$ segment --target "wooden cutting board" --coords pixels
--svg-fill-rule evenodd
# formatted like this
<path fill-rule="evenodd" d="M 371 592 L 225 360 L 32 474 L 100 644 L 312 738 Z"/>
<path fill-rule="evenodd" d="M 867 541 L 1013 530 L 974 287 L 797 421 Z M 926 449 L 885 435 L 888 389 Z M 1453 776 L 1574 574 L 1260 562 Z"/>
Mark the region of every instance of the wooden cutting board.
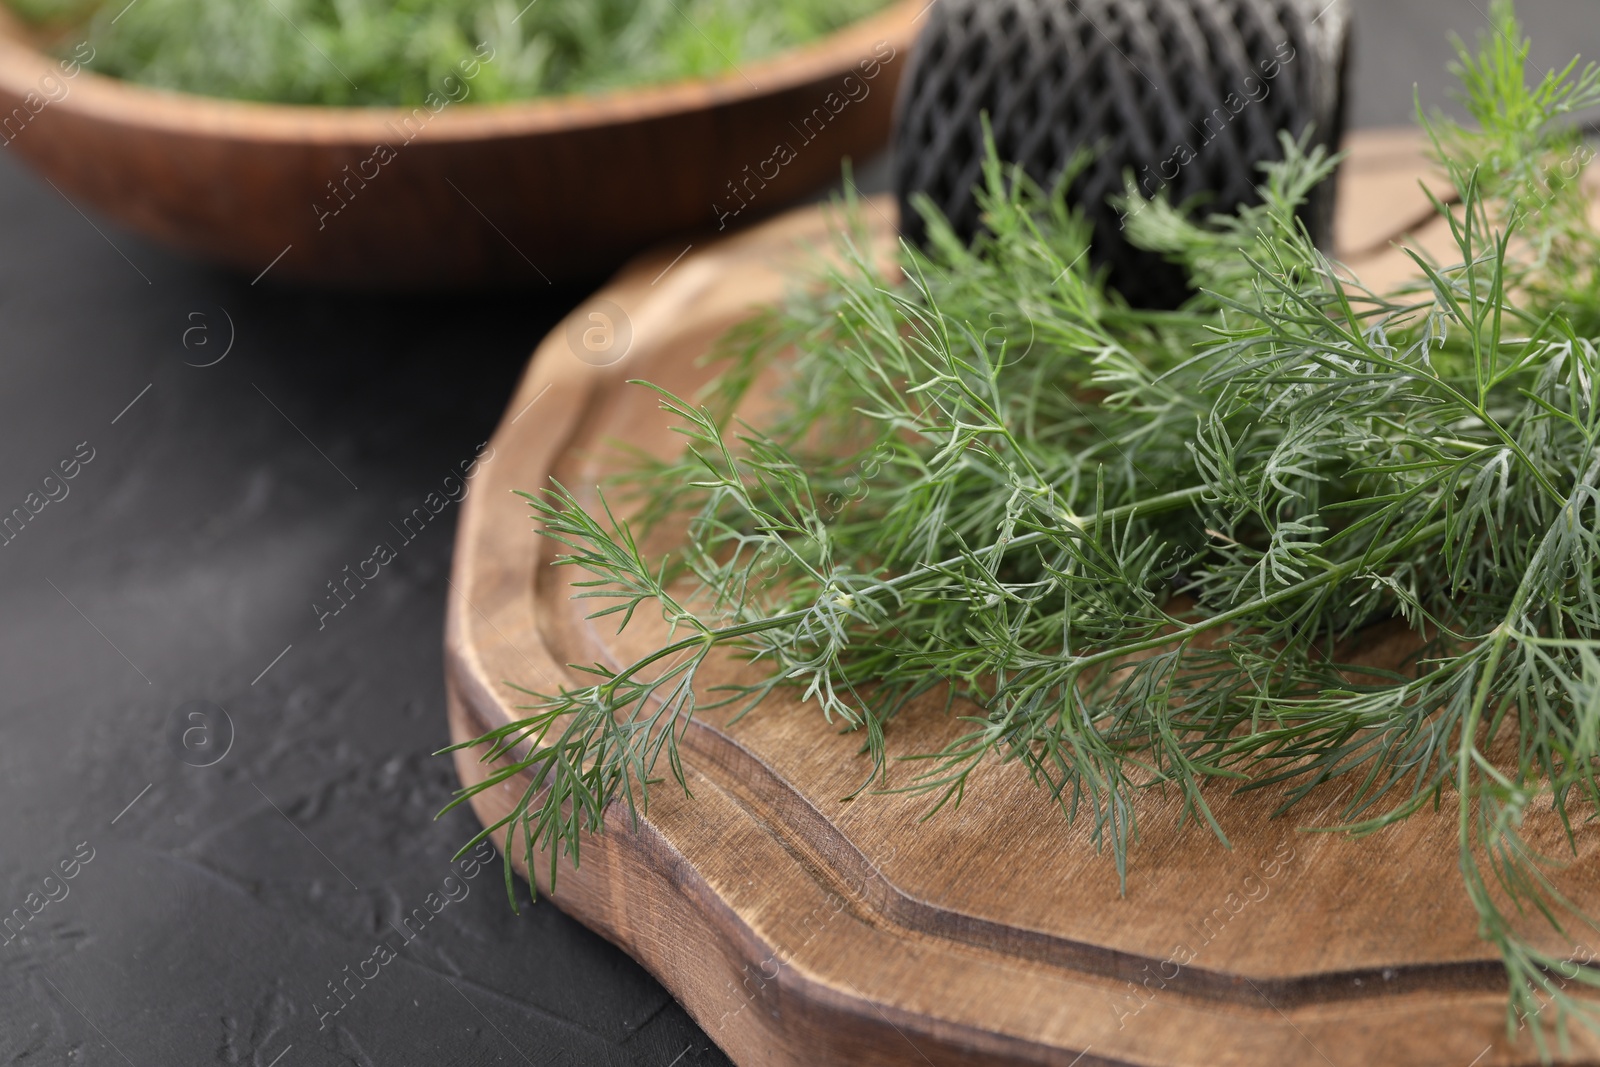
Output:
<path fill-rule="evenodd" d="M 1177 797 L 1144 796 L 1124 895 L 1111 860 L 1057 813 L 1017 766 L 992 766 L 962 806 L 922 823 L 926 798 L 874 794 L 843 803 L 868 771 L 858 745 L 782 692 L 734 726 L 722 711 L 701 714 L 683 744 L 692 800 L 669 781 L 654 791 L 648 819 L 635 826 L 614 807 L 603 836 L 584 843 L 580 868 L 560 873 L 555 903 L 644 963 L 739 1065 L 1116 1064 L 1209 1067 L 1298 1064 L 1475 1067 L 1538 1062 L 1531 1043 L 1506 1037 L 1504 977 L 1459 884 L 1454 804 L 1362 841 L 1296 832 L 1317 806 L 1274 821 L 1272 795 L 1211 795 L 1234 848 L 1228 851 L 1203 827 L 1179 824 Z M 461 516 L 446 639 L 451 734 L 462 741 L 519 716 L 510 682 L 547 692 L 575 679 L 566 662 L 627 662 L 662 634 L 645 613 L 619 638 L 568 599 L 572 571 L 547 567 L 554 552 L 512 490 L 540 488 L 552 474 L 570 487 L 595 486 L 613 459 L 616 439 L 661 452 L 677 447 L 653 394 L 624 380 L 645 377 L 683 394 L 706 376 L 695 360 L 730 325 L 781 296 L 829 246 L 825 209 L 806 209 L 681 256 L 677 247 L 633 264 L 542 343 L 497 432 Z M 1413 134 L 1358 136 L 1342 178 L 1340 249 L 1365 276 L 1397 277 L 1407 266 L 1387 242 L 1422 219 L 1429 205 L 1416 183 L 1426 170 Z M 960 729 L 934 700 L 902 716 L 890 734 L 891 752 L 933 748 Z M 632 330 L 625 357 L 603 368 L 577 357 L 584 332 L 621 308 Z M 1561 882 L 1592 913 L 1600 910 L 1600 835 L 1588 829 Z M 476 799 L 480 819 L 498 819 L 526 783 L 511 782 Z M 864 210 L 885 250 L 892 238 L 893 206 L 876 200 Z M 1580 1031 L 1563 1063 L 1600 1064 L 1600 1043 Z M 466 752 L 457 761 L 464 781 L 481 781 L 485 768 Z"/>

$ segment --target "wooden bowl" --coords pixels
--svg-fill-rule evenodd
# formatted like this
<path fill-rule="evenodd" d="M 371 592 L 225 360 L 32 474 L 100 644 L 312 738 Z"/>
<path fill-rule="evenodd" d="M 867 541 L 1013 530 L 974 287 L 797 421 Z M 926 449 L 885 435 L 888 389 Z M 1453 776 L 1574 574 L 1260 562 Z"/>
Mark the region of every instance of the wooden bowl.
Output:
<path fill-rule="evenodd" d="M 422 288 L 535 283 L 596 276 L 636 251 L 690 231 L 726 228 L 769 214 L 838 177 L 841 157 L 861 158 L 886 144 L 895 92 L 924 0 L 905 0 L 815 43 L 713 78 L 599 94 L 487 105 L 448 102 L 439 108 L 352 108 L 259 104 L 152 89 L 76 68 L 38 50 L 16 18 L 0 12 L 0 142 L 29 161 L 79 209 L 103 214 L 135 231 L 251 275 L 360 288 Z"/>
<path fill-rule="evenodd" d="M 1369 838 L 1295 832 L 1300 820 L 1270 817 L 1281 796 L 1212 790 L 1213 809 L 1233 841 L 1231 851 L 1184 813 L 1181 795 L 1143 794 L 1125 894 L 1110 857 L 1097 851 L 1086 819 L 1071 828 L 1018 763 L 991 767 L 963 805 L 922 823 L 927 797 L 868 794 L 844 803 L 868 769 L 857 735 L 841 734 L 785 690 L 736 723 L 731 708 L 701 709 L 680 745 L 691 800 L 660 766 L 647 817 L 634 824 L 622 803 L 607 810 L 605 834 L 584 841 L 578 869 L 563 864 L 553 901 L 648 966 L 735 1062 L 748 1067 L 1046 1067 L 1325 1067 L 1532 1067 L 1539 1058 L 1526 1032 L 1507 1036 L 1505 976 L 1460 883 L 1453 800 Z M 823 210 L 811 207 L 691 253 L 673 266 L 674 247 L 634 263 L 542 344 L 478 468 L 458 526 L 445 644 L 451 736 L 461 742 L 524 716 L 509 681 L 547 692 L 588 680 L 565 663 L 626 663 L 657 647 L 666 625 L 643 609 L 622 635 L 570 597 L 576 570 L 548 566 L 558 547 L 535 535 L 528 507 L 509 490 L 536 490 L 551 476 L 587 495 L 617 461 L 616 439 L 661 455 L 683 447 L 652 392 L 624 381 L 642 377 L 689 396 L 709 371 L 694 358 L 753 307 L 777 301 L 829 243 Z M 1340 190 L 1340 253 L 1361 270 L 1400 276 L 1415 267 L 1386 241 L 1414 229 L 1427 197 L 1415 184 L 1425 165 L 1416 139 L 1358 138 Z M 964 732 L 935 693 L 899 714 L 889 735 L 891 753 L 934 750 Z M 1600 908 L 1600 840 L 1587 834 L 1559 884 L 1590 915 Z M 599 314 L 630 320 L 630 340 L 605 367 L 584 356 L 574 336 Z M 499 820 L 529 783 L 520 776 L 474 798 L 484 824 Z M 1600 1067 L 1600 1039 L 1576 1026 L 1555 1063 Z M 884 200 L 863 211 L 881 253 L 891 248 L 894 207 Z M 465 783 L 481 782 L 491 768 L 463 750 L 456 764 Z M 1533 917 L 1529 928 L 1552 953 L 1576 949 Z M 1537 831 L 1559 841 L 1561 828 L 1544 812 Z M 548 863 L 537 858 L 532 876 L 548 890 Z M 737 664 L 723 662 L 713 682 L 732 680 Z M 1381 632 L 1362 655 L 1383 659 Z"/>

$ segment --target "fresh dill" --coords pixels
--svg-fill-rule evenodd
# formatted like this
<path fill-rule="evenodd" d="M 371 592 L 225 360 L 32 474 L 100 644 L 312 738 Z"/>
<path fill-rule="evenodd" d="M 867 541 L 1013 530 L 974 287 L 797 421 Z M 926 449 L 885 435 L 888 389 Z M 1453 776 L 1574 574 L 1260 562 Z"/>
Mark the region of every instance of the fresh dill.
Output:
<path fill-rule="evenodd" d="M 1285 161 L 1265 167 L 1259 205 L 1198 223 L 1159 199 L 1128 214 L 1130 239 L 1186 265 L 1199 294 L 1175 313 L 1128 308 L 1086 263 L 1090 228 L 1080 211 L 990 157 L 979 193 L 987 229 L 969 248 L 928 208 L 929 248 L 902 247 L 895 272 L 882 273 L 859 233 L 841 234 L 842 264 L 819 286 L 741 333 L 715 389 L 696 401 L 661 395 L 689 442 L 683 457 L 642 472 L 642 518 L 589 512 L 559 484 L 527 498 L 605 616 L 658 606 L 674 627 L 674 641 L 626 668 L 587 667 L 594 682 L 535 697 L 528 716 L 469 744 L 498 765 L 456 803 L 522 773 L 532 779 L 515 810 L 494 826 L 533 868 L 536 847 L 572 860 L 614 800 L 638 813 L 662 753 L 681 785 L 678 739 L 707 694 L 699 672 L 721 648 L 763 663 L 768 680 L 734 696 L 752 706 L 775 687 L 796 687 L 827 721 L 862 731 L 866 782 L 927 793 L 932 811 L 983 788 L 984 768 L 1016 761 L 1125 866 L 1141 790 L 1171 788 L 1225 841 L 1206 797 L 1213 787 L 1283 790 L 1284 807 L 1341 782 L 1345 799 L 1332 828 L 1368 835 L 1433 805 L 1455 808 L 1463 888 L 1509 973 L 1509 1017 L 1600 1023 L 1581 989 L 1600 985 L 1600 972 L 1542 949 L 1520 918 L 1536 911 L 1570 939 L 1595 921 L 1562 896 L 1521 827 L 1526 813 L 1552 810 L 1573 849 L 1595 820 L 1600 791 L 1600 246 L 1578 178 L 1588 155 L 1567 117 L 1600 101 L 1600 69 L 1572 65 L 1529 84 L 1525 41 L 1508 0 L 1499 0 L 1476 50 L 1457 45 L 1470 126 L 1437 117 L 1424 123 L 1456 197 L 1434 204 L 1454 240 L 1453 263 L 1414 256 L 1418 283 L 1374 293 L 1312 245 L 1294 210 L 1336 161 L 1285 136 Z M 946 690 L 977 708 L 963 737 L 891 776 L 884 735 L 909 699 Z M 1376 625 L 1408 635 L 1413 652 L 1397 670 L 1342 662 L 1353 642 Z M 769 425 L 747 426 L 731 414 L 764 367 L 784 373 L 783 412 Z M 688 531 L 669 560 L 645 555 L 631 529 L 684 513 Z"/>
<path fill-rule="evenodd" d="M 230 0 L 10 0 L 12 8 L 70 46 L 86 36 L 94 50 L 90 70 L 161 88 L 221 97 L 288 103 L 334 105 L 420 104 L 431 94 L 456 100 L 462 84 L 460 65 L 471 63 L 470 100 L 485 103 L 568 93 L 585 93 L 713 75 L 824 35 L 883 7 L 885 0 L 398 0 L 270 0 L 260 4 Z"/>

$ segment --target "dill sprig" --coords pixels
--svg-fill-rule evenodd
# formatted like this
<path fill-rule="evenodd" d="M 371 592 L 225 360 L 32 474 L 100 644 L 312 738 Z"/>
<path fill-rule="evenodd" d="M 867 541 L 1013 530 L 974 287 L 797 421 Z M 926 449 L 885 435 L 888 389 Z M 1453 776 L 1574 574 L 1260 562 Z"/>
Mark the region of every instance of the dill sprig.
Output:
<path fill-rule="evenodd" d="M 546 534 L 571 550 L 556 562 L 588 573 L 580 592 L 624 625 L 641 606 L 659 607 L 673 627 L 671 644 L 620 671 L 596 665 L 592 684 L 534 696 L 529 716 L 472 743 L 500 767 L 461 800 L 520 773 L 531 781 L 515 810 L 485 830 L 547 850 L 551 878 L 619 798 L 638 816 L 661 753 L 682 785 L 678 740 L 702 701 L 700 672 L 718 649 L 763 663 L 767 680 L 723 697 L 753 706 L 775 687 L 794 687 L 830 721 L 864 733 L 867 784 L 927 794 L 931 811 L 982 788 L 983 769 L 1016 761 L 1125 868 L 1140 790 L 1179 789 L 1186 811 L 1227 840 L 1206 799 L 1211 786 L 1281 789 L 1285 811 L 1313 792 L 1344 783 L 1334 830 L 1371 834 L 1430 806 L 1455 804 L 1464 889 L 1509 974 L 1509 1025 L 1528 1017 L 1598 1026 L 1579 989 L 1600 985 L 1597 970 L 1544 950 L 1519 919 L 1534 910 L 1569 938 L 1596 921 L 1564 899 L 1522 825 L 1529 811 L 1551 808 L 1572 848 L 1600 805 L 1600 248 L 1570 160 L 1586 161 L 1562 116 L 1600 101 L 1600 72 L 1574 65 L 1529 86 L 1520 26 L 1504 0 L 1475 51 L 1462 46 L 1457 66 L 1475 125 L 1425 122 L 1457 196 L 1434 204 L 1454 240 L 1454 263 L 1413 256 L 1420 280 L 1393 293 L 1372 292 L 1314 247 L 1295 210 L 1336 160 L 1285 135 L 1283 162 L 1265 167 L 1258 205 L 1198 222 L 1159 199 L 1128 213 L 1130 239 L 1186 265 L 1198 294 L 1176 313 L 1130 309 L 1088 265 L 1089 226 L 1059 184 L 1047 193 L 989 154 L 979 195 L 987 229 L 969 248 L 928 205 L 929 249 L 902 247 L 895 272 L 881 273 L 858 232 L 840 234 L 841 262 L 818 288 L 741 332 L 715 390 L 696 402 L 660 393 L 688 443 L 682 458 L 640 469 L 635 519 L 588 511 L 561 485 L 527 497 Z M 891 782 L 884 733 L 908 700 L 937 689 L 980 709 L 959 741 L 911 756 L 911 773 Z M 784 410 L 771 426 L 748 426 L 731 414 L 764 367 L 784 373 Z M 1375 626 L 1409 635 L 1411 654 L 1396 668 L 1345 661 Z M 688 515 L 685 537 L 667 559 L 646 555 L 631 529 Z"/>

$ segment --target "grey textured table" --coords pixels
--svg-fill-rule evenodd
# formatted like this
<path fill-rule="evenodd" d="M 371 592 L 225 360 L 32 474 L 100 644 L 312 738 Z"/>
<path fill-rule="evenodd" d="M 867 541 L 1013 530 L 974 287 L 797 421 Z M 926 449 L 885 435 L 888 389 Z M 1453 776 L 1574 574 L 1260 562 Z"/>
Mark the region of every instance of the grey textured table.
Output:
<path fill-rule="evenodd" d="M 615 1064 L 676 1067 L 727 1062 L 660 987 L 621 954 L 544 903 L 511 914 L 497 871 L 453 868 L 449 856 L 476 828 L 465 813 L 433 821 L 454 786 L 450 762 L 429 754 L 446 741 L 439 647 L 455 514 L 447 507 L 342 611 L 319 622 L 313 604 L 393 530 L 488 434 L 530 349 L 582 292 L 570 290 L 452 299 L 381 299 L 288 290 L 196 266 L 80 212 L 0 155 L 0 514 L 25 505 L 39 510 L 0 552 L 0 916 L 22 907 L 26 922 L 0 933 L 0 1064 L 331 1065 Z M 1440 102 L 1449 27 L 1469 35 L 1482 20 L 1478 0 L 1359 1 L 1353 118 L 1359 126 L 1407 121 L 1412 82 Z M 1542 67 L 1600 49 L 1600 4 L 1573 0 L 1524 4 Z"/>
<path fill-rule="evenodd" d="M 0 549 L 0 902 L 31 915 L 0 949 L 0 1064 L 187 1065 L 695 1064 L 725 1062 L 664 991 L 630 960 L 543 902 L 513 916 L 496 866 L 469 879 L 449 859 L 477 828 L 465 812 L 434 822 L 454 786 L 444 721 L 440 642 L 455 515 L 447 508 L 408 544 L 393 529 L 486 438 L 530 350 L 578 291 L 479 299 L 375 299 L 277 290 L 191 264 L 100 223 L 104 236 L 51 188 L 0 158 L 0 493 L 6 513 L 36 492 L 57 495 Z M 322 628 L 311 605 L 381 540 L 399 546 L 399 557 Z M 381 939 L 400 950 L 380 968 L 368 962 Z M 75 477 L 44 481 L 66 459 Z"/>

